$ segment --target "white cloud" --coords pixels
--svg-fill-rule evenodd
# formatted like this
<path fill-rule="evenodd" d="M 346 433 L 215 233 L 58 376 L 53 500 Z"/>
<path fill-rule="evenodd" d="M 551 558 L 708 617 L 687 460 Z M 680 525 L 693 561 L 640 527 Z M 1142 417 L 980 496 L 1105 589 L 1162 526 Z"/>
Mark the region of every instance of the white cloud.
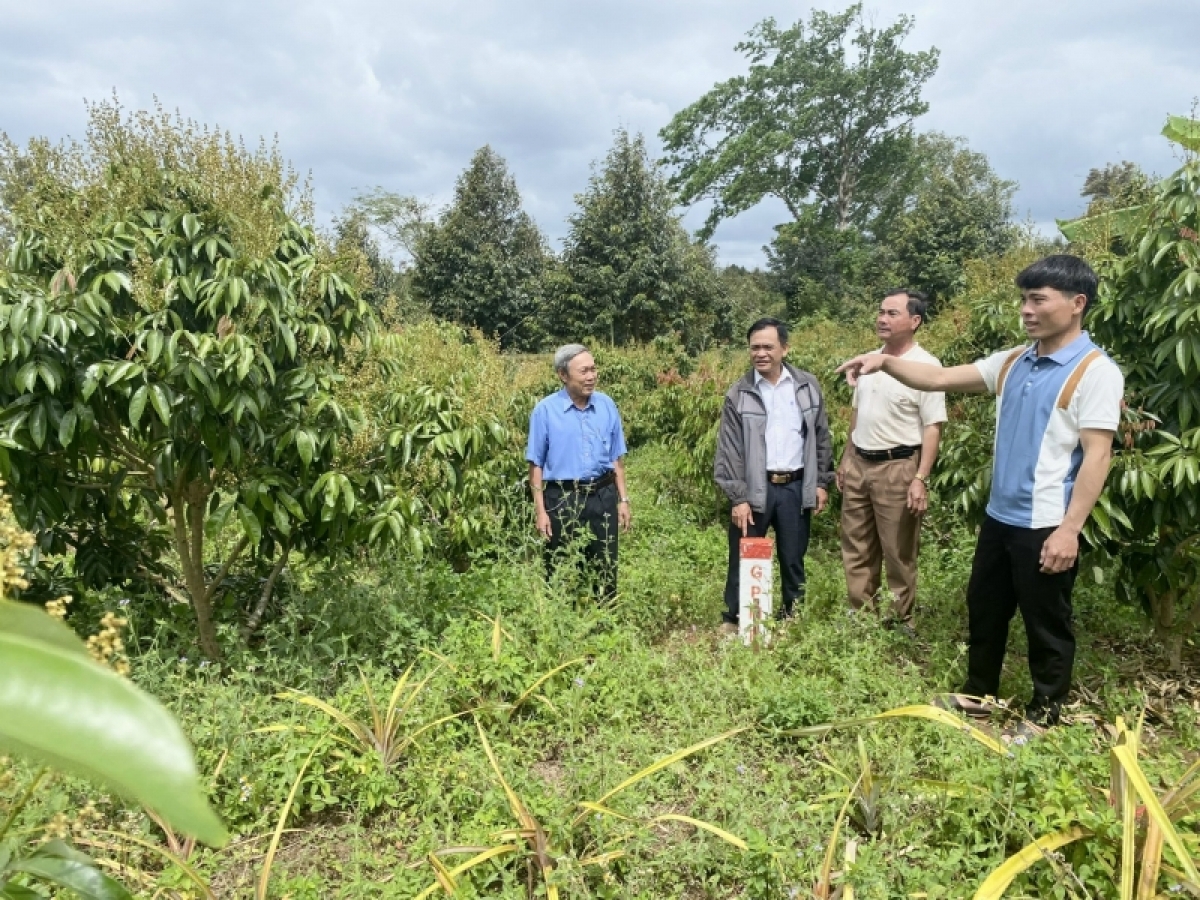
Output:
<path fill-rule="evenodd" d="M 474 149 L 489 142 L 508 159 L 534 216 L 552 237 L 561 237 L 572 202 L 619 125 L 642 131 L 651 139 L 676 111 L 744 66 L 732 47 L 755 22 L 771 14 L 786 23 L 807 15 L 808 9 L 753 0 L 735 5 L 715 0 L 569 4 L 527 1 L 452 0 L 438 4 L 373 0 L 187 4 L 120 0 L 102 5 L 78 2 L 39 5 L 0 0 L 6 26 L 0 38 L 0 125 L 12 137 L 80 135 L 84 124 L 82 100 L 107 97 L 115 87 L 126 106 L 148 106 L 153 96 L 184 114 L 241 134 L 249 141 L 278 134 L 282 149 L 300 170 L 312 170 L 321 214 L 332 215 L 359 189 L 377 186 L 445 201 Z M 877 2 L 866 4 L 879 25 L 909 11 L 917 22 L 909 47 L 939 46 L 942 65 L 926 91 L 932 109 L 921 125 L 966 137 L 1004 176 L 1019 181 L 1018 212 L 1042 223 L 1079 212 L 1078 189 L 1089 168 L 1125 158 L 1165 174 L 1174 165 L 1165 141 L 1156 136 L 1167 113 L 1186 113 L 1200 88 L 1200 58 L 1194 53 L 1194 36 L 1200 33 L 1200 3 L 1145 0 L 1135 5 L 1112 0 Z M 722 225 L 716 236 L 724 260 L 754 263 L 784 213 L 766 204 Z"/>

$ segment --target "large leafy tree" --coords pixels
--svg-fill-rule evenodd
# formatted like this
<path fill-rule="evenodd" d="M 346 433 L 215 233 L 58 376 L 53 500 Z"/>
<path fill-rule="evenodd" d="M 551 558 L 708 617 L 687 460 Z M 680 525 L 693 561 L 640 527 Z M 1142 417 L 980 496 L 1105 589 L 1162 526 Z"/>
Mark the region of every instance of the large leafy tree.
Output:
<path fill-rule="evenodd" d="M 412 285 L 418 297 L 426 302 L 435 315 L 479 330 L 499 340 L 503 348 L 529 349 L 540 343 L 538 313 L 543 303 L 544 277 L 550 256 L 545 240 L 532 218 L 522 208 L 519 190 L 502 157 L 487 145 L 476 151 L 467 170 L 458 179 L 453 203 L 444 211 L 436 225 L 418 230 L 414 245 L 415 261 Z"/>
<path fill-rule="evenodd" d="M 1125 372 L 1129 410 L 1108 494 L 1097 508 L 1095 538 L 1120 558 L 1118 593 L 1146 605 L 1176 667 L 1180 664 L 1183 640 L 1200 622 L 1200 121 L 1172 116 L 1162 132 L 1184 152 L 1184 165 L 1152 190 L 1145 202 L 1133 207 L 1104 209 L 1094 216 L 1061 225 L 1066 237 L 1095 260 L 1102 276 L 1099 304 L 1088 325 L 1094 338 L 1120 361 Z M 1141 199 L 1147 195 L 1140 189 L 1126 196 Z"/>
<path fill-rule="evenodd" d="M 794 317 L 822 314 L 845 320 L 863 316 L 877 302 L 881 291 L 897 283 L 886 249 L 869 234 L 857 228 L 838 229 L 813 207 L 804 211 L 800 219 L 777 226 L 775 239 L 766 248 L 768 267 L 777 290 L 785 296 L 788 313 Z"/>
<path fill-rule="evenodd" d="M 650 340 L 661 334 L 679 333 L 691 345 L 703 343 L 717 325 L 723 286 L 713 265 L 713 251 L 707 244 L 692 242 L 675 211 L 675 194 L 649 157 L 642 137 L 620 129 L 606 158 L 592 176 L 586 191 L 576 197 L 578 208 L 569 218 L 569 234 L 565 241 L 553 328 L 562 338 L 579 339 L 589 335 L 618 344 Z"/>
<path fill-rule="evenodd" d="M 940 303 L 962 288 L 966 261 L 1001 255 L 1014 245 L 1019 233 L 1011 220 L 1014 182 L 1001 179 L 993 170 L 986 156 L 969 149 L 961 139 L 954 139 L 936 132 L 917 137 L 911 192 L 896 215 L 881 214 L 875 223 L 875 235 L 886 247 L 900 281 L 926 291 L 935 303 Z"/>
<path fill-rule="evenodd" d="M 751 208 L 768 196 L 779 199 L 798 222 L 812 205 L 838 230 L 865 225 L 888 196 L 912 149 L 912 122 L 928 109 L 920 90 L 937 68 L 938 50 L 907 52 L 901 46 L 912 27 L 912 20 L 903 16 L 885 29 L 870 26 L 857 3 L 838 15 L 814 10 L 808 22 L 781 29 L 773 18 L 760 22 L 736 48 L 750 60 L 749 72 L 721 83 L 676 115 L 661 133 L 669 163 L 677 168 L 673 183 L 685 204 L 707 198 L 713 202 L 703 233 L 710 235 L 720 221 Z"/>
<path fill-rule="evenodd" d="M 25 151 L 7 142 L 0 157 L 0 189 L 12 244 L 0 274 L 0 474 L 11 483 L 18 517 L 48 552 L 74 552 L 76 570 L 85 580 L 101 583 L 134 575 L 154 577 L 193 606 L 203 653 L 221 655 L 212 606 L 221 582 L 246 551 L 281 564 L 288 550 L 331 551 L 351 544 L 367 525 L 365 510 L 387 492 L 383 482 L 339 469 L 339 445 L 354 434 L 354 416 L 334 399 L 338 364 L 354 337 L 368 334 L 369 312 L 307 223 L 305 196 L 275 150 L 250 152 L 228 137 L 158 113 L 127 116 L 114 103 L 91 106 L 87 141 L 59 146 L 34 140 Z M 173 548 L 185 589 L 179 592 L 157 558 L 163 545 Z M 227 549 L 219 563 L 211 546 L 228 522 L 235 535 L 215 543 Z M 394 502 L 377 516 L 399 518 Z"/>

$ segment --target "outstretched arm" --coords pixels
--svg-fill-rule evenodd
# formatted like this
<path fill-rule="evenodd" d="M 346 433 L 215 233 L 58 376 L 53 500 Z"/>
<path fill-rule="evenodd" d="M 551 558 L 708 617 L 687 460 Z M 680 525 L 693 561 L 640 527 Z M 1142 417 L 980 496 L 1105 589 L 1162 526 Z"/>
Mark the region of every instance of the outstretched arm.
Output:
<path fill-rule="evenodd" d="M 924 391 L 975 393 L 985 393 L 988 389 L 983 377 L 976 365 L 970 364 L 946 368 L 930 364 L 900 359 L 880 353 L 871 353 L 858 356 L 842 364 L 836 371 L 845 374 L 848 384 L 855 386 L 859 378 L 877 371 L 882 371 L 909 387 Z"/>

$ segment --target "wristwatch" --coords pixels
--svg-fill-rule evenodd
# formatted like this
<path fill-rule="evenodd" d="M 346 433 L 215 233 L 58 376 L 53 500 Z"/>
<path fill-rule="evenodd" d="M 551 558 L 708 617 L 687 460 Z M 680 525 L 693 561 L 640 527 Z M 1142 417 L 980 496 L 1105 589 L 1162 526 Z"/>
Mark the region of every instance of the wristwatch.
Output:
<path fill-rule="evenodd" d="M 926 485 L 929 477 L 918 472 L 914 475 L 914 479 L 919 481 Z"/>
<path fill-rule="evenodd" d="M 630 504 L 630 498 L 628 496 L 619 498 L 619 504 Z"/>

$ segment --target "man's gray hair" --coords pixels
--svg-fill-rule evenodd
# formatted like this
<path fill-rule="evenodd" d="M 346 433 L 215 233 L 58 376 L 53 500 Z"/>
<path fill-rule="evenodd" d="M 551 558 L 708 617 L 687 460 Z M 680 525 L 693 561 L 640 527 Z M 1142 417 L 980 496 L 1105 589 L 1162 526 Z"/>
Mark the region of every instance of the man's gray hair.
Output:
<path fill-rule="evenodd" d="M 560 374 L 567 374 L 570 362 L 576 357 L 582 353 L 588 352 L 587 347 L 581 344 L 576 343 L 562 346 L 555 351 L 553 363 L 555 371 Z"/>

